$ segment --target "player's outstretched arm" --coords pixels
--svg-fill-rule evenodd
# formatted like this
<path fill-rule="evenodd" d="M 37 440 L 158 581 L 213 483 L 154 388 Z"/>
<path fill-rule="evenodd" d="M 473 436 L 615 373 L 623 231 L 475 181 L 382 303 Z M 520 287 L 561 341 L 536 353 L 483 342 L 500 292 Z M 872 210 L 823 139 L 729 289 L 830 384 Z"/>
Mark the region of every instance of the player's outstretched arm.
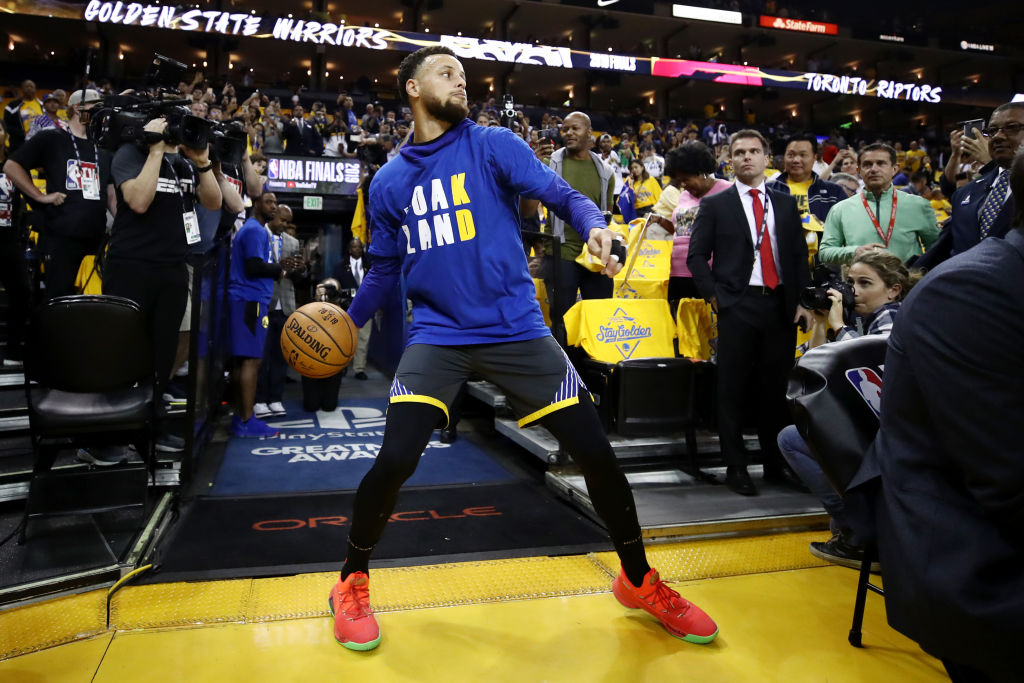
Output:
<path fill-rule="evenodd" d="M 587 244 L 589 252 L 600 259 L 605 268 L 601 272 L 609 277 L 613 277 L 622 269 L 625 251 L 625 247 L 616 244 L 616 233 L 608 228 L 601 228 L 595 227 L 590 230 Z"/>
<path fill-rule="evenodd" d="M 400 258 L 386 258 L 377 256 L 372 262 L 370 269 L 365 276 L 347 312 L 357 328 L 361 328 L 381 307 L 389 294 L 393 291 L 399 280 L 401 265 Z"/>

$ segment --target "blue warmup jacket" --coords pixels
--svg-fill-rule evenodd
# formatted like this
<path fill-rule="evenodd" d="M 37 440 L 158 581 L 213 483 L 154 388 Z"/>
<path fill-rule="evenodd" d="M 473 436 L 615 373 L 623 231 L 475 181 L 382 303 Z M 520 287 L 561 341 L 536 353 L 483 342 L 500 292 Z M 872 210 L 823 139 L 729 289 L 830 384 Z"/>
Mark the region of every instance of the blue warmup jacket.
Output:
<path fill-rule="evenodd" d="M 527 340 L 550 335 L 540 311 L 520 235 L 519 195 L 540 200 L 570 225 L 575 226 L 585 242 L 593 227 L 604 227 L 605 222 L 597 206 L 539 161 L 526 143 L 506 128 L 477 126 L 467 118 L 431 142 L 404 145 L 399 155 L 380 168 L 369 187 L 368 216 L 372 238 L 369 250 L 374 262 L 347 313 L 360 328 L 379 308 L 385 296 L 396 287 L 400 274 L 405 275 L 407 296 L 413 303 L 413 320 L 408 344 L 462 345 Z"/>

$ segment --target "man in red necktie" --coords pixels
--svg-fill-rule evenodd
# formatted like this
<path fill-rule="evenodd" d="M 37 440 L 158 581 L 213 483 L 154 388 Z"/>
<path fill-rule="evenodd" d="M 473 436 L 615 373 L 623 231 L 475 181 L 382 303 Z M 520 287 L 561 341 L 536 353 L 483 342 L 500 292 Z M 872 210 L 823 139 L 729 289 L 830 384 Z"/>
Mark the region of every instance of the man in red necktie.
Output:
<path fill-rule="evenodd" d="M 718 426 L 723 457 L 727 465 L 726 484 L 739 495 L 757 495 L 757 490 L 747 471 L 742 430 L 747 405 L 756 423 L 767 482 L 788 483 L 790 479 L 775 440 L 779 430 L 790 422 L 785 402 L 787 376 L 794 359 L 797 320 L 809 327 L 812 314 L 797 303 L 800 291 L 809 284 L 808 255 L 796 202 L 780 184 L 766 190 L 764 173 L 770 148 L 764 137 L 756 130 L 741 130 L 730 137 L 730 153 L 737 180 L 734 187 L 704 200 L 695 219 L 687 263 L 699 291 L 718 313 L 717 387 Z"/>

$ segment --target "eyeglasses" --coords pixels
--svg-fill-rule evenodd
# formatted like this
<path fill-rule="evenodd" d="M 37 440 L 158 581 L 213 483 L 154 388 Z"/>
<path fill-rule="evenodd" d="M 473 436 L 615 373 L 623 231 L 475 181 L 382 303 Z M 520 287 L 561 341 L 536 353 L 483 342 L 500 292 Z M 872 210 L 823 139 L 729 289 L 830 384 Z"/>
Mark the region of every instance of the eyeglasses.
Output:
<path fill-rule="evenodd" d="M 1008 137 L 1016 136 L 1018 134 L 1024 129 L 1024 124 L 1018 123 L 1009 123 L 1003 126 L 999 126 L 987 127 L 981 131 L 984 136 L 988 138 L 994 138 L 1001 131 Z"/>

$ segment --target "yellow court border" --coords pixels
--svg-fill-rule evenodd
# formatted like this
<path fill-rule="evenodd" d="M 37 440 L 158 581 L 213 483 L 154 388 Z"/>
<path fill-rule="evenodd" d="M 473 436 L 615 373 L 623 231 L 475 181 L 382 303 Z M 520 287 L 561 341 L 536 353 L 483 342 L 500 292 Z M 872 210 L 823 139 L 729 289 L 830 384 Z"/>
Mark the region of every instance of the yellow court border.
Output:
<path fill-rule="evenodd" d="M 338 576 L 336 571 L 287 576 L 123 586 L 108 598 L 107 590 L 97 590 L 0 611 L 0 660 L 109 632 L 229 623 L 260 623 L 328 615 L 327 594 Z M 387 612 L 610 592 L 610 583 L 619 570 L 614 552 L 570 556 L 521 558 L 376 569 L 371 570 L 373 610 Z M 667 582 L 676 582 L 828 566 L 807 551 L 808 542 L 827 539 L 824 531 L 755 536 L 647 543 L 648 558 Z"/>

